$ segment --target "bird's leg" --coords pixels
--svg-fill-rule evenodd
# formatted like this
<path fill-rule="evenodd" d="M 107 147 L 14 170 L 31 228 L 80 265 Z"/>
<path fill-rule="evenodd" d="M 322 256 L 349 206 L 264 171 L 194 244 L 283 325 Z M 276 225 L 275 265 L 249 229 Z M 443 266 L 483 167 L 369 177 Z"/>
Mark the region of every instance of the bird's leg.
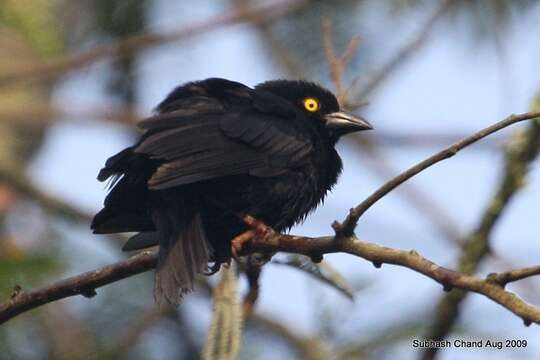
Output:
<path fill-rule="evenodd" d="M 250 229 L 240 234 L 234 238 L 231 242 L 231 248 L 233 257 L 237 259 L 243 248 L 245 244 L 259 239 L 263 239 L 270 235 L 276 234 L 273 229 L 262 222 L 249 215 L 240 215 L 242 220 Z"/>

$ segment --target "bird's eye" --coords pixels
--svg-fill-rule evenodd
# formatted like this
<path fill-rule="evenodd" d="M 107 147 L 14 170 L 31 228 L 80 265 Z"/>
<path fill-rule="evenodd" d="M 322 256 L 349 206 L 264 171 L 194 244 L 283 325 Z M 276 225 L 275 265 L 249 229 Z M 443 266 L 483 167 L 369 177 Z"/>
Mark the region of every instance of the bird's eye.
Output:
<path fill-rule="evenodd" d="M 307 98 L 303 100 L 303 104 L 305 109 L 310 112 L 315 112 L 319 110 L 320 106 L 318 101 L 314 98 Z"/>

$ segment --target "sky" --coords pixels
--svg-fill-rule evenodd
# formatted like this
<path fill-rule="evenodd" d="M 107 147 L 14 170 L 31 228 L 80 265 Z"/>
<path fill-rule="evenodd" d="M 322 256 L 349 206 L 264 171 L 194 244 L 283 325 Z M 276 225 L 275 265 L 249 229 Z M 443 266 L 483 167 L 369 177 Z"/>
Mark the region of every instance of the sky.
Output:
<path fill-rule="evenodd" d="M 377 131 L 407 134 L 452 133 L 469 134 L 515 113 L 527 112 L 535 89 L 540 89 L 540 72 L 538 66 L 540 47 L 538 42 L 540 5 L 513 25 L 504 40 L 504 55 L 499 58 L 491 45 L 478 47 L 458 31 L 449 31 L 448 25 L 438 27 L 429 43 L 370 97 L 370 104 L 361 112 L 376 128 L 369 136 L 377 137 Z M 292 328 L 304 334 L 315 333 L 326 308 L 333 309 L 341 338 L 350 339 L 367 334 L 376 334 L 390 324 L 432 314 L 427 312 L 443 294 L 439 284 L 408 269 L 385 265 L 379 270 L 364 260 L 345 255 L 333 255 L 324 257 L 351 281 L 366 289 L 359 292 L 354 303 L 296 270 L 269 264 L 263 271 L 261 295 L 256 310 L 288 323 Z M 186 81 L 218 76 L 254 85 L 268 79 L 283 77 L 283 72 L 267 59 L 258 38 L 248 25 L 239 25 L 148 51 L 142 57 L 138 64 L 140 110 L 147 114 L 174 87 Z M 98 211 L 105 195 L 105 187 L 94 178 L 108 157 L 131 143 L 132 137 L 123 128 L 99 121 L 84 124 L 63 122 L 52 127 L 47 136 L 46 144 L 30 169 L 33 180 L 51 193 L 87 211 Z M 501 168 L 501 151 L 465 149 L 462 153 L 420 174 L 411 181 L 444 207 L 459 222 L 461 234 L 466 234 L 478 221 L 479 215 L 494 191 Z M 392 193 L 370 209 L 360 221 L 357 233 L 361 238 L 392 247 L 416 250 L 428 258 L 444 266 L 453 267 L 459 252 L 397 193 Z M 463 307 L 462 324 L 480 334 L 505 339 L 528 339 L 530 345 L 524 350 L 467 351 L 456 349 L 445 351 L 440 358 L 533 359 L 540 353 L 540 327 L 523 327 L 522 321 L 505 309 L 479 295 L 471 294 Z M 540 165 L 534 163 L 527 185 L 515 198 L 495 230 L 492 240 L 495 251 L 519 266 L 537 265 L 540 254 L 538 233 L 533 225 L 538 216 L 540 197 Z M 338 184 L 322 206 L 303 224 L 291 230 L 294 234 L 323 235 L 331 233 L 330 222 L 345 218 L 349 208 L 358 203 L 385 181 L 368 170 L 363 155 L 352 150 L 346 140 L 337 147 L 344 160 L 345 170 Z M 109 64 L 103 61 L 81 73 L 69 76 L 55 92 L 55 102 L 64 107 L 98 107 L 115 106 L 104 91 L 101 80 Z M 177 27 L 181 19 L 213 16 L 223 10 L 219 2 L 201 1 L 188 8 L 177 3 L 160 0 L 152 11 L 152 29 L 165 30 Z M 436 147 L 408 148 L 396 147 L 385 150 L 385 156 L 396 171 L 403 170 L 437 151 Z M 87 235 L 85 247 L 96 254 L 103 254 L 103 264 L 120 255 L 108 253 L 96 235 Z M 408 342 L 392 350 L 394 355 L 404 360 L 417 357 Z M 509 287 L 520 294 L 525 288 L 537 289 L 540 283 L 536 280 Z M 480 269 L 480 275 L 504 269 L 487 260 Z M 421 15 L 415 15 L 401 25 L 407 30 L 423 20 Z M 192 301 L 191 305 L 198 314 L 207 310 L 198 308 Z M 508 137 L 516 127 L 502 133 Z M 140 289 L 150 294 L 153 289 Z"/>

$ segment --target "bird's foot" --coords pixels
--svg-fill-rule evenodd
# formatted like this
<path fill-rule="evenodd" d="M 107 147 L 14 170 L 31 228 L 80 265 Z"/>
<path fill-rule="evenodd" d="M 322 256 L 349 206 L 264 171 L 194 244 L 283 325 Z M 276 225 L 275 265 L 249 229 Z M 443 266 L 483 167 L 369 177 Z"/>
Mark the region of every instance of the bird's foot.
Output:
<path fill-rule="evenodd" d="M 233 258 L 238 259 L 243 250 L 245 245 L 253 242 L 262 241 L 269 236 L 274 235 L 275 231 L 270 227 L 265 224 L 261 221 L 254 218 L 248 215 L 245 215 L 241 217 L 243 221 L 250 229 L 240 234 L 234 238 L 231 242 L 231 249 Z"/>
<path fill-rule="evenodd" d="M 231 251 L 233 258 L 239 262 L 240 262 L 239 257 L 242 250 L 244 246 L 244 244 L 248 243 L 254 239 L 252 238 L 256 235 L 254 230 L 248 230 L 238 235 L 234 238 L 232 239 L 231 244 Z"/>

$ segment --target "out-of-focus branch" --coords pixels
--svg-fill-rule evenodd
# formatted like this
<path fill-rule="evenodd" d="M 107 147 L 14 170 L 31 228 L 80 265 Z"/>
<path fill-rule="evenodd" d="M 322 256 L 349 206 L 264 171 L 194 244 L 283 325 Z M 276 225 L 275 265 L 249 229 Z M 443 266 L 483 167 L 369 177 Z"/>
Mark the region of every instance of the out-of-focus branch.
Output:
<path fill-rule="evenodd" d="M 338 354 L 337 359 L 344 360 L 350 360 L 376 358 L 376 351 L 385 349 L 400 342 L 409 340 L 415 337 L 423 327 L 421 323 L 417 322 L 407 321 L 403 323 L 393 324 L 391 326 L 370 334 L 368 339 L 361 341 L 357 339 L 348 343 L 343 344 L 338 350 Z"/>
<path fill-rule="evenodd" d="M 266 328 L 277 334 L 290 345 L 292 349 L 296 350 L 300 354 L 302 359 L 311 360 L 326 360 L 334 358 L 324 347 L 320 339 L 304 337 L 297 334 L 283 324 L 283 322 L 276 321 L 268 317 L 264 317 L 258 314 L 253 314 L 249 321 L 253 323 L 254 325 Z"/>
<path fill-rule="evenodd" d="M 237 285 L 236 268 L 235 263 L 231 263 L 231 267 L 222 267 L 221 272 L 221 278 L 219 283 L 214 290 L 213 302 L 214 300 L 212 320 L 208 334 L 207 341 L 203 350 L 202 357 L 205 360 L 236 359 L 240 348 L 241 332 L 243 318 L 241 305 L 238 298 Z"/>
<path fill-rule="evenodd" d="M 10 169 L 0 168 L 0 181 L 3 182 L 15 190 L 15 191 L 28 197 L 35 201 L 49 211 L 70 220 L 85 223 L 89 223 L 91 219 L 91 216 L 74 207 L 55 198 L 43 192 L 33 185 L 21 169 Z"/>
<path fill-rule="evenodd" d="M 531 112 L 517 115 L 513 115 L 470 136 L 433 155 L 410 168 L 404 172 L 387 182 L 357 206 L 351 209 L 349 214 L 343 223 L 334 223 L 334 228 L 338 234 L 346 236 L 352 235 L 359 219 L 368 209 L 383 197 L 407 180 L 435 164 L 451 157 L 464 148 L 489 135 L 508 126 L 518 122 L 535 118 L 540 116 L 540 112 Z"/>
<path fill-rule="evenodd" d="M 16 288 L 8 301 L 0 305 L 0 324 L 5 322 L 21 313 L 51 302 L 72 296 L 82 295 L 86 297 L 92 297 L 96 295 L 96 289 L 100 287 L 146 271 L 154 268 L 157 262 L 157 254 L 154 252 L 147 251 L 138 254 L 126 260 L 75 276 L 71 277 L 48 286 L 37 290 L 27 292 L 19 287 Z"/>
<path fill-rule="evenodd" d="M 296 255 L 291 255 L 285 260 L 273 260 L 271 264 L 276 264 L 288 266 L 302 271 L 312 276 L 318 280 L 330 286 L 338 291 L 352 301 L 354 301 L 354 292 L 350 285 L 346 281 L 335 269 L 325 262 L 321 262 L 317 264 L 311 261 L 309 258 Z"/>
<path fill-rule="evenodd" d="M 123 334 L 121 338 L 117 339 L 113 348 L 104 351 L 103 357 L 107 359 L 123 359 L 127 353 L 135 347 L 143 333 L 163 319 L 164 319 L 168 309 L 164 309 L 152 308 L 144 313 L 138 315 L 135 323 L 129 326 L 127 331 Z"/>
<path fill-rule="evenodd" d="M 285 260 L 273 260 L 271 264 L 285 265 L 302 271 L 314 277 L 318 280 L 332 287 L 353 301 L 354 297 L 353 291 L 344 278 L 334 269 L 329 265 L 323 262 L 316 264 L 306 257 L 297 255 L 291 255 Z M 243 304 L 243 309 L 244 319 L 248 319 L 253 312 L 257 300 L 259 296 L 260 286 L 259 281 L 263 266 L 271 259 L 274 253 L 256 253 L 248 256 L 244 268 L 244 272 L 247 278 L 248 284 L 248 290 L 244 297 Z"/>
<path fill-rule="evenodd" d="M 523 185 L 529 164 L 537 157 L 540 140 L 540 123 L 537 119 L 531 123 L 527 131 L 518 133 L 516 138 L 506 152 L 505 167 L 501 182 L 494 196 L 485 211 L 478 226 L 467 238 L 464 244 L 458 267 L 459 271 L 469 274 L 474 273 L 485 256 L 489 254 L 489 241 L 493 228 L 514 195 Z M 427 339 L 440 340 L 445 338 L 451 331 L 458 318 L 461 304 L 468 293 L 461 291 L 452 291 L 441 299 L 437 306 L 435 319 L 426 336 Z M 433 359 L 437 352 L 436 348 L 426 349 L 423 355 L 423 359 Z M 504 283 L 499 284 L 495 281 L 497 285 L 503 287 Z M 501 279 L 495 275 L 495 279 Z"/>
<path fill-rule="evenodd" d="M 252 315 L 255 305 L 256 301 L 258 300 L 260 288 L 259 280 L 262 269 L 263 264 L 258 262 L 258 261 L 251 258 L 254 256 L 258 256 L 258 254 L 254 254 L 249 256 L 248 257 L 246 266 L 244 271 L 247 278 L 248 284 L 248 291 L 245 295 L 243 301 L 243 318 L 248 319 Z"/>
<path fill-rule="evenodd" d="M 350 89 L 350 95 L 351 103 L 347 103 L 347 107 L 351 108 L 355 108 L 362 104 L 369 94 L 374 90 L 386 79 L 417 52 L 426 42 L 435 26 L 438 22 L 446 13 L 453 2 L 450 0 L 444 0 L 419 30 L 412 40 L 403 46 L 398 52 L 379 68 L 361 88 L 357 89 Z"/>
<path fill-rule="evenodd" d="M 340 104 L 345 104 L 347 101 L 347 90 L 343 83 L 343 76 L 347 65 L 350 61 L 358 48 L 360 41 L 360 36 L 353 36 L 350 40 L 347 48 L 342 55 L 338 56 L 335 52 L 333 41 L 332 28 L 332 24 L 330 18 L 325 18 L 323 21 L 323 43 L 327 61 L 329 65 L 331 78 L 336 90 L 336 96 Z"/>
<path fill-rule="evenodd" d="M 27 104 L 23 107 L 9 108 L 4 107 L 0 108 L 0 123 L 6 123 L 13 125 L 30 127 L 43 126 L 60 119 L 67 119 L 79 121 L 82 119 L 100 119 L 124 125 L 132 125 L 143 118 L 138 112 L 129 108 L 113 110 L 93 109 L 76 110 L 72 109 L 62 109 L 49 103 L 34 103 L 32 104 Z"/>
<path fill-rule="evenodd" d="M 32 318 L 32 323 L 37 323 L 43 326 L 43 335 L 49 345 L 46 357 L 58 360 L 69 360 L 77 357 L 89 351 L 90 345 L 95 340 L 92 333 L 88 331 L 87 324 L 78 317 L 75 312 L 63 303 L 57 302 L 52 304 L 43 311 Z"/>
<path fill-rule="evenodd" d="M 261 39 L 262 44 L 267 48 L 267 52 L 272 59 L 285 70 L 288 77 L 295 78 L 304 78 L 303 64 L 274 34 L 271 28 L 272 24 L 268 22 L 262 21 L 257 17 L 263 17 L 266 15 L 259 13 L 254 13 L 254 18 L 250 19 L 250 23 L 254 26 Z M 249 0 L 231 0 L 236 9 L 242 9 L 249 6 L 255 1 Z M 308 5 L 310 1 L 304 1 L 301 5 Z M 300 5 L 297 9 L 300 10 Z"/>
<path fill-rule="evenodd" d="M 30 66 L 23 66 L 8 73 L 0 74 L 0 86 L 22 82 L 46 80 L 71 70 L 78 69 L 105 58 L 123 56 L 131 56 L 142 50 L 204 33 L 235 24 L 247 21 L 269 21 L 297 9 L 304 1 L 281 1 L 268 5 L 251 8 L 240 9 L 234 12 L 191 24 L 166 33 L 143 33 L 124 38 L 118 41 L 99 45 L 93 48 L 74 54 L 69 54 L 64 57 L 50 60 L 46 62 Z"/>
<path fill-rule="evenodd" d="M 67 220 L 84 224 L 90 224 L 92 220 L 92 215 L 85 212 L 44 192 L 31 183 L 22 170 L 18 169 L 6 169 L 0 167 L 0 181 L 6 184 L 20 194 L 24 195 L 44 208 L 48 212 Z M 108 234 L 107 236 L 115 241 L 119 244 L 124 242 L 128 239 L 121 234 Z"/>

